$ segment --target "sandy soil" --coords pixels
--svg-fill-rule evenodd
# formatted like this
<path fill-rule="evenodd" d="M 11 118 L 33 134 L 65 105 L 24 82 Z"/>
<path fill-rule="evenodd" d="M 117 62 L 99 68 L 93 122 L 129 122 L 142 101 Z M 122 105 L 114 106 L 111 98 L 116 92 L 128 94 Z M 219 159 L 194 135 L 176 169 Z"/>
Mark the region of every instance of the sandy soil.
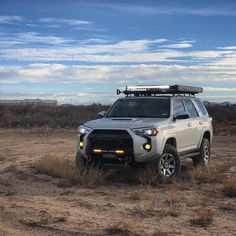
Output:
<path fill-rule="evenodd" d="M 0 129 L 0 235 L 109 235 L 116 232 L 111 228 L 120 226 L 127 229 L 127 234 L 136 235 L 236 235 L 236 203 L 235 198 L 225 197 L 222 191 L 223 182 L 226 177 L 236 177 L 236 136 L 215 136 L 212 152 L 213 161 L 218 177 L 216 181 L 206 181 L 202 183 L 196 183 L 188 179 L 188 171 L 192 166 L 192 162 L 185 161 L 177 191 L 171 184 L 161 184 L 155 187 L 110 182 L 101 186 L 91 188 L 78 185 L 64 185 L 61 179 L 38 173 L 32 166 L 38 160 L 52 152 L 63 154 L 73 159 L 76 151 L 75 131 L 65 130 L 48 130 L 34 129 L 30 130 L 18 129 Z M 208 208 L 213 216 L 213 223 L 204 227 L 191 224 L 191 220 L 197 209 Z"/>

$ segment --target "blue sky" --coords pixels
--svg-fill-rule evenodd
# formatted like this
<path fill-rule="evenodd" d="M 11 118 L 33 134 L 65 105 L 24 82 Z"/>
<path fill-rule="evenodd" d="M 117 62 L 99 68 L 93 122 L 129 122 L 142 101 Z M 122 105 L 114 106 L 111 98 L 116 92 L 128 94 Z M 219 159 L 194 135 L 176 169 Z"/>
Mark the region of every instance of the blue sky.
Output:
<path fill-rule="evenodd" d="M 28 98 L 57 99 L 59 103 L 88 104 L 93 102 L 110 103 L 116 99 L 115 90 L 129 84 L 158 84 L 162 85 L 171 84 L 182 84 L 202 86 L 205 92 L 201 95 L 203 99 L 214 101 L 229 101 L 236 102 L 236 1 L 210 0 L 203 0 L 195 1 L 187 0 L 125 1 L 101 0 L 97 1 L 63 0 L 43 0 L 39 1 L 27 0 L 9 0 L 0 2 L 0 99 L 21 99 Z"/>

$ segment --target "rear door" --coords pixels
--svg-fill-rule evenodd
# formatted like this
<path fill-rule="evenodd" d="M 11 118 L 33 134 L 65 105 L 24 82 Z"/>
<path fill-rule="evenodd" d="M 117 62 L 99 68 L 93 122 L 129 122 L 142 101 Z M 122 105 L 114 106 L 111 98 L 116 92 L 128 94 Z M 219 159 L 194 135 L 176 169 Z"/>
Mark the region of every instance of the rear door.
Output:
<path fill-rule="evenodd" d="M 175 129 L 175 133 L 177 142 L 177 150 L 180 152 L 182 152 L 186 150 L 191 145 L 191 141 L 189 140 L 189 136 L 191 136 L 191 132 L 192 132 L 188 125 L 190 119 L 177 119 L 179 120 L 175 120 L 174 125 Z M 186 110 L 182 100 L 182 98 L 175 98 L 173 101 L 173 115 L 175 116 L 180 113 L 186 112 Z"/>
<path fill-rule="evenodd" d="M 196 149 L 198 145 L 200 138 L 201 132 L 199 132 L 199 115 L 193 103 L 190 98 L 184 98 L 183 100 L 186 111 L 189 113 L 190 117 L 190 118 L 186 120 L 187 122 L 188 130 L 187 135 L 188 143 L 187 150 L 194 149 Z"/>

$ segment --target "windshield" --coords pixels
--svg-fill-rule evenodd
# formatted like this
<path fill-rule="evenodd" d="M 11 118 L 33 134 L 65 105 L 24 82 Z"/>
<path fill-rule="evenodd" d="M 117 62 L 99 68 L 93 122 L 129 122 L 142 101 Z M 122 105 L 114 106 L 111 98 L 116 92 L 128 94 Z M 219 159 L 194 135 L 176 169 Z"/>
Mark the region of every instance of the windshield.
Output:
<path fill-rule="evenodd" d="M 106 116 L 107 117 L 136 117 L 157 118 L 168 118 L 170 115 L 170 101 L 168 97 L 164 98 L 135 98 L 121 99 L 114 103 L 110 110 L 108 112 Z"/>

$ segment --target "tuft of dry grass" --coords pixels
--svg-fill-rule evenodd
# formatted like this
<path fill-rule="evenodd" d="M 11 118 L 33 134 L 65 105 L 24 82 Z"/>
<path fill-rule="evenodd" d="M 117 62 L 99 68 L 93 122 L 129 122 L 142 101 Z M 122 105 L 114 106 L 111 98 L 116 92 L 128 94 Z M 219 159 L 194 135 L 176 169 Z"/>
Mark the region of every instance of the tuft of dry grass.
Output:
<path fill-rule="evenodd" d="M 35 168 L 41 173 L 43 173 L 53 177 L 59 177 L 72 184 L 80 183 L 85 186 L 89 187 L 98 185 L 104 182 L 105 178 L 105 174 L 103 170 L 98 167 L 94 166 L 89 166 L 83 170 L 81 171 L 77 169 L 73 160 L 65 155 L 56 153 L 52 153 L 47 156 L 41 159 L 36 163 L 35 164 Z"/>
<path fill-rule="evenodd" d="M 213 223 L 213 212 L 210 210 L 206 208 L 202 208 L 198 210 L 196 210 L 194 217 L 190 219 L 190 223 L 193 225 L 201 226 L 202 227 L 206 227 Z"/>
<path fill-rule="evenodd" d="M 180 187 L 179 183 L 175 180 L 174 180 L 170 187 L 170 188 L 167 194 L 167 203 L 169 203 L 171 205 L 175 204 L 180 201 Z"/>
<path fill-rule="evenodd" d="M 135 233 L 135 225 L 132 221 L 126 220 L 127 221 L 121 220 L 123 221 L 116 222 L 105 229 L 106 232 L 110 235 L 128 236 L 133 236 L 138 235 L 140 234 Z"/>
<path fill-rule="evenodd" d="M 134 208 L 130 209 L 130 213 L 133 215 L 139 216 L 140 218 L 140 216 L 144 218 L 145 217 L 149 217 L 153 216 L 158 213 L 155 209 L 155 202 L 151 201 L 149 202 L 144 202 L 137 204 Z"/>
<path fill-rule="evenodd" d="M 236 179 L 230 178 L 232 179 L 227 179 L 223 182 L 223 186 L 222 190 L 225 196 L 232 197 L 236 197 Z"/>
<path fill-rule="evenodd" d="M 149 185 L 145 186 L 140 186 L 133 188 L 128 197 L 129 197 L 130 200 L 135 201 L 147 200 L 148 199 L 149 201 L 156 200 L 157 196 L 155 192 L 153 190 Z"/>
<path fill-rule="evenodd" d="M 216 182 L 218 181 L 218 177 L 217 173 L 216 168 L 212 167 L 207 167 L 199 165 L 199 166 L 192 168 L 188 173 L 189 176 L 193 184 L 194 183 L 203 183 Z"/>
<path fill-rule="evenodd" d="M 138 172 L 137 177 L 139 182 L 143 185 L 150 185 L 154 186 L 157 185 L 160 180 L 160 178 L 157 171 L 152 167 L 150 166 L 148 166 Z"/>

